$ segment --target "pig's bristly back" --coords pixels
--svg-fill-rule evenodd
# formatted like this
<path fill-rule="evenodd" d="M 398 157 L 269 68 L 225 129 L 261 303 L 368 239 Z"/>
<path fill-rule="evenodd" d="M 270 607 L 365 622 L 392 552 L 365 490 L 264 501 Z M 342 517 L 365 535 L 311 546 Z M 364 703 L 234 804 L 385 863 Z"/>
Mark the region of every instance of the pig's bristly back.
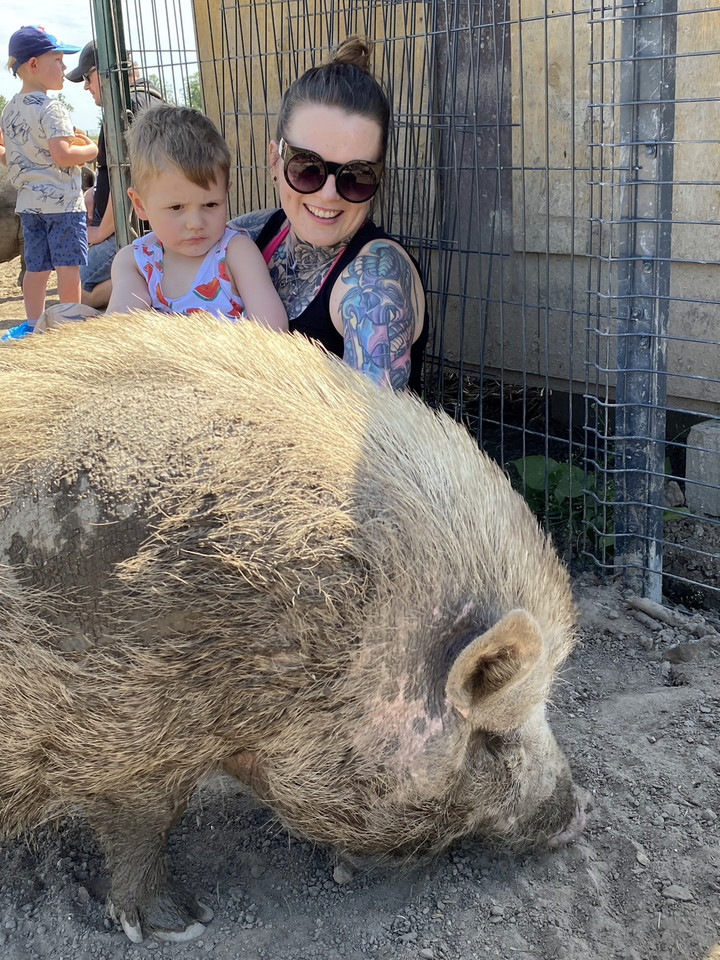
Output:
<path fill-rule="evenodd" d="M 531 610 L 548 639 L 550 661 L 558 662 L 568 653 L 570 618 L 557 611 L 569 608 L 567 578 L 537 523 L 498 467 L 484 455 L 464 429 L 411 396 L 380 387 L 301 337 L 275 334 L 254 323 L 220 323 L 211 315 L 169 316 L 142 311 L 125 316 L 102 316 L 15 344 L 0 352 L 3 395 L 13 399 L 0 410 L 0 506 L 14 502 L 19 488 L 42 483 L 92 491 L 97 523 L 130 522 L 134 513 L 150 519 L 158 536 L 135 557 L 134 536 L 122 575 L 147 578 L 185 542 L 187 555 L 176 559 L 176 578 L 197 593 L 199 574 L 210 578 L 217 592 L 217 567 L 224 567 L 227 584 L 245 581 L 246 616 L 274 590 L 279 609 L 300 608 L 289 629 L 302 633 L 304 597 L 329 631 L 357 611 L 357 630 L 367 623 L 368 603 L 380 611 L 388 598 L 402 596 L 405 612 L 420 621 L 438 607 L 452 611 L 481 592 L 490 618 L 516 606 Z M 396 611 L 372 624 L 378 636 L 397 631 Z M 218 615 L 231 614 L 237 591 L 223 608 L 222 590 Z"/>

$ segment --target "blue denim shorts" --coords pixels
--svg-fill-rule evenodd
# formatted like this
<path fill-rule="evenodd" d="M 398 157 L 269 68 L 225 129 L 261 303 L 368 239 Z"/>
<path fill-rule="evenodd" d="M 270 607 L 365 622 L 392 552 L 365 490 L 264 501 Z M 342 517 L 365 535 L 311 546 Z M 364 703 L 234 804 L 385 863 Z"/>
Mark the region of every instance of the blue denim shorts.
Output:
<path fill-rule="evenodd" d="M 25 212 L 19 214 L 21 220 L 24 238 L 24 253 L 26 269 L 31 272 L 42 272 L 49 271 L 59 266 L 77 266 L 86 264 L 88 251 L 86 217 L 85 211 L 72 213 L 40 214 Z"/>
<path fill-rule="evenodd" d="M 114 234 L 100 243 L 89 245 L 86 266 L 81 266 L 80 275 L 82 288 L 87 291 L 91 291 L 100 283 L 110 279 L 112 262 L 116 253 L 116 236 Z"/>

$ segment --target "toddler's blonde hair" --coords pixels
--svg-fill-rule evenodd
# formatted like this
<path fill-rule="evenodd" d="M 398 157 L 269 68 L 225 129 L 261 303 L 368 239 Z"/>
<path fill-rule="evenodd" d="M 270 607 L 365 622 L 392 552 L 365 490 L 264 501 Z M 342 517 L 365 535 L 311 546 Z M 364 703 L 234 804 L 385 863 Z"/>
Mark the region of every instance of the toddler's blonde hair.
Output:
<path fill-rule="evenodd" d="M 214 184 L 228 184 L 231 156 L 227 144 L 213 123 L 198 110 L 164 103 L 141 110 L 126 133 L 133 186 L 140 190 L 169 167 L 175 167 L 191 182 L 205 189 Z"/>

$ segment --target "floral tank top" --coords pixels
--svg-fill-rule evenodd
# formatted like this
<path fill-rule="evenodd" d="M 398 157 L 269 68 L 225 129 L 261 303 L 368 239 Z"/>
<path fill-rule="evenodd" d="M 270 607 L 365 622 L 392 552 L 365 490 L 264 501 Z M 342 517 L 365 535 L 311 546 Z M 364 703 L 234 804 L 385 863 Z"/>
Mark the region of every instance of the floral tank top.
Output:
<path fill-rule="evenodd" d="M 162 312 L 187 314 L 196 311 L 204 310 L 216 315 L 237 319 L 245 316 L 243 304 L 238 294 L 233 293 L 230 280 L 225 268 L 225 260 L 228 243 L 239 231 L 226 227 L 224 234 L 213 248 L 206 254 L 187 293 L 172 299 L 165 297 L 162 290 L 163 268 L 163 246 L 154 233 L 150 232 L 132 242 L 136 263 L 146 279 L 152 307 Z"/>

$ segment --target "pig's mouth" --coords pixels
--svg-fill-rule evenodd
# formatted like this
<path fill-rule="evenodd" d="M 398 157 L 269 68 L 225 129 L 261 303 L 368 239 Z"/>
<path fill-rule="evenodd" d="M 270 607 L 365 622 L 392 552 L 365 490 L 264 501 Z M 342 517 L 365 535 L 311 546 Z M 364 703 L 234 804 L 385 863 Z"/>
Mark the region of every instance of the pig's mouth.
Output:
<path fill-rule="evenodd" d="M 569 777 L 558 783 L 555 793 L 539 806 L 527 822 L 518 821 L 518 830 L 503 843 L 502 833 L 498 838 L 500 845 L 510 846 L 516 849 L 555 849 L 574 842 L 578 839 L 586 825 L 587 817 L 593 806 L 591 795 L 587 790 L 575 786 Z"/>
<path fill-rule="evenodd" d="M 535 816 L 531 827 L 523 829 L 522 834 L 505 834 L 494 831 L 478 831 L 475 838 L 485 846 L 517 850 L 548 849 L 552 850 L 575 842 L 582 834 L 593 806 L 592 796 L 586 789 L 575 787 L 569 779 L 565 788 L 545 803 Z M 370 851 L 343 849 L 344 860 L 357 869 L 367 869 L 383 864 L 397 869 L 409 864 L 434 858 L 455 841 L 467 833 L 462 832 L 447 842 L 437 843 L 437 835 L 418 838 L 413 842 Z M 558 823 L 565 823 L 561 828 L 557 828 Z"/>
<path fill-rule="evenodd" d="M 575 787 L 576 802 L 575 813 L 567 825 L 548 839 L 548 845 L 551 850 L 575 842 L 583 831 L 587 822 L 587 816 L 592 810 L 594 806 L 590 792 L 582 788 Z"/>

